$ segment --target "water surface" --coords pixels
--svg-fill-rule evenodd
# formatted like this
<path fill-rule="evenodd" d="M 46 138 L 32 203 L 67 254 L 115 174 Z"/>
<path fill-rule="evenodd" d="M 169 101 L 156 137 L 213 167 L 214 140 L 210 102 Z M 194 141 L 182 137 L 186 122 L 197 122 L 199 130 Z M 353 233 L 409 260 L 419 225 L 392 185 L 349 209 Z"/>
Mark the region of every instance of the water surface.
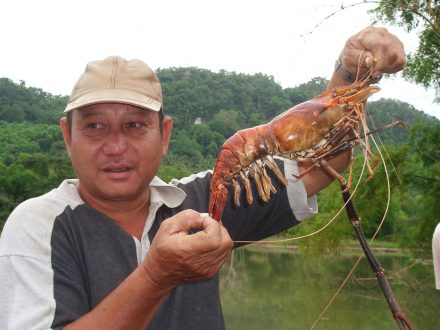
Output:
<path fill-rule="evenodd" d="M 298 252 L 276 252 L 272 249 L 251 248 L 239 248 L 221 272 L 221 282 L 222 302 L 226 325 L 228 330 L 243 329 L 310 329 L 349 272 L 361 252 L 350 253 L 336 256 L 331 254 L 316 256 Z M 386 273 L 395 296 L 415 329 L 440 329 L 440 291 L 435 290 L 432 261 L 414 259 L 410 256 L 381 253 L 379 260 Z M 376 280 L 367 262 L 363 259 L 354 274 L 317 324 L 315 329 L 398 329 Z"/>

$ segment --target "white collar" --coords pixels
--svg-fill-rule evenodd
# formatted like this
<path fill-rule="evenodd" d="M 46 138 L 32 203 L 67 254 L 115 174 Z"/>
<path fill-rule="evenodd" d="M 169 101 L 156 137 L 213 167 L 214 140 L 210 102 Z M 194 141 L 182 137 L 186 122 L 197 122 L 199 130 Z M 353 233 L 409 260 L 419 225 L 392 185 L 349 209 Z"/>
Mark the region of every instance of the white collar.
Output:
<path fill-rule="evenodd" d="M 186 194 L 183 190 L 173 185 L 168 184 L 159 178 L 160 177 L 155 176 L 151 182 L 149 186 L 150 190 L 150 203 L 152 204 L 155 202 L 163 202 L 167 207 L 174 208 L 178 206 L 185 200 Z"/>
<path fill-rule="evenodd" d="M 151 182 L 149 186 L 150 190 L 150 204 L 161 202 L 170 208 L 174 208 L 180 205 L 184 201 L 186 194 L 183 190 L 173 185 L 168 184 L 159 178 L 160 177 L 155 176 Z M 83 202 L 77 191 L 79 180 L 77 179 L 67 179 L 62 183 L 60 187 L 64 187 L 64 189 L 70 186 L 74 188 L 74 189 L 70 191 L 71 197 L 76 200 L 80 200 Z"/>

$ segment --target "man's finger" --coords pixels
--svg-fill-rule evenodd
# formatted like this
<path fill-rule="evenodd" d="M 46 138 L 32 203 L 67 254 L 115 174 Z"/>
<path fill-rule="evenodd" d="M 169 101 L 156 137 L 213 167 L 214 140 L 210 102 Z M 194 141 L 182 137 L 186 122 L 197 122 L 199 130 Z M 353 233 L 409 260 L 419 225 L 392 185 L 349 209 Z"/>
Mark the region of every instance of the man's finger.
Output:
<path fill-rule="evenodd" d="M 162 225 L 168 234 L 174 234 L 184 232 L 188 232 L 192 230 L 203 229 L 203 219 L 200 213 L 190 209 L 181 212 L 165 220 Z"/>
<path fill-rule="evenodd" d="M 207 214 L 202 214 L 203 218 L 203 226 L 204 232 L 208 234 L 208 235 L 213 234 L 218 234 L 220 230 L 221 226 L 217 221 L 212 218 Z"/>

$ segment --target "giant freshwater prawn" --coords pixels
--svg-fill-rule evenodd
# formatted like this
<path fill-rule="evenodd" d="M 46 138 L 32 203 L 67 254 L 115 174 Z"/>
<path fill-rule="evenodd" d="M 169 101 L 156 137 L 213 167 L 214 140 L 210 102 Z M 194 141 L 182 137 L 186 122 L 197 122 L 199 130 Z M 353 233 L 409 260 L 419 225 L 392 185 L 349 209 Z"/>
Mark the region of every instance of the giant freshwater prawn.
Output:
<path fill-rule="evenodd" d="M 273 158 L 277 156 L 299 161 L 307 160 L 312 165 L 298 177 L 319 166 L 332 177 L 339 181 L 345 205 L 339 210 L 338 214 L 345 208 L 350 221 L 355 231 L 365 255 L 376 277 L 388 303 L 390 310 L 400 329 L 413 329 L 393 295 L 382 268 L 370 249 L 360 226 L 360 221 L 355 210 L 350 193 L 352 183 L 354 150 L 360 146 L 365 157 L 364 168 L 367 168 L 369 175 L 367 180 L 373 177 L 375 168 L 379 163 L 378 159 L 371 150 L 370 139 L 376 144 L 368 127 L 366 117 L 366 102 L 369 97 L 380 90 L 379 86 L 371 84 L 373 67 L 364 76 L 359 78 L 359 64 L 356 80 L 352 85 L 331 89 L 282 113 L 266 124 L 238 131 L 223 144 L 215 165 L 210 186 L 209 215 L 220 222 L 230 186 L 234 191 L 234 202 L 238 208 L 243 185 L 245 191 L 247 204 L 252 204 L 254 200 L 251 184 L 252 179 L 255 183 L 259 198 L 265 202 L 277 192 L 267 171 L 267 167 L 273 172 L 278 180 L 287 186 L 287 181 Z M 350 168 L 347 180 L 329 165 L 328 160 L 343 152 L 351 152 Z M 387 128 L 396 125 L 404 125 L 401 121 L 383 127 Z M 361 53 L 359 63 L 363 60 Z"/>

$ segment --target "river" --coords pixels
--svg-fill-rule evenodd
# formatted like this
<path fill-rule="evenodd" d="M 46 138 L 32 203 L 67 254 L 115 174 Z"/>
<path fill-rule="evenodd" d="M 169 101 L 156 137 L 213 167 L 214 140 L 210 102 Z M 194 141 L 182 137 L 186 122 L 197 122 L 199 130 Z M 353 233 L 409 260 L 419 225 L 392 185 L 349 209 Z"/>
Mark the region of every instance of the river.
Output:
<path fill-rule="evenodd" d="M 221 271 L 221 297 L 227 330 L 250 329 L 278 330 L 287 329 L 310 329 L 332 297 L 356 261 L 361 252 L 347 253 L 340 255 L 327 254 L 323 255 L 309 254 L 295 250 L 281 253 L 279 249 L 246 247 L 235 250 L 231 258 Z M 381 253 L 378 258 L 387 275 L 391 287 L 398 302 L 415 329 L 440 329 L 440 291 L 435 290 L 432 260 L 419 260 L 403 253 Z M 318 321 L 314 329 L 366 329 L 398 329 L 376 280 L 367 262 L 363 259 L 352 276 L 325 313 Z"/>

